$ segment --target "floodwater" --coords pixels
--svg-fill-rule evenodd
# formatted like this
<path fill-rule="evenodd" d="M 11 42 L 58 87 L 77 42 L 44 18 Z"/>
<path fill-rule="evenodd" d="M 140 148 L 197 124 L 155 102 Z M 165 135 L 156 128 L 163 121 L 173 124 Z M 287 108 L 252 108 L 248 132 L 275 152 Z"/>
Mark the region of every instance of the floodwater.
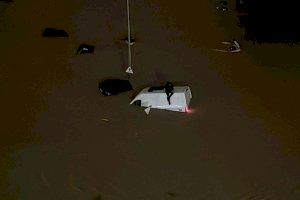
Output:
<path fill-rule="evenodd" d="M 35 2 L 31 0 L 9 3 L 0 2 L 1 61 L 0 66 L 2 124 L 1 129 L 1 164 L 0 173 L 1 199 L 180 199 L 235 199 L 239 200 L 254 199 L 300 199 L 299 138 L 299 95 L 298 46 L 276 45 L 253 45 L 243 40 L 243 30 L 236 27 L 237 21 L 234 10 L 235 2 L 230 1 L 228 14 L 215 12 L 215 1 L 192 1 L 184 4 L 180 1 L 160 0 L 132 1 L 132 31 L 136 38 L 136 43 L 133 47 L 133 69 L 135 73 L 130 79 L 136 91 L 111 97 L 102 97 L 97 90 L 97 82 L 106 77 L 117 77 L 126 78 L 127 48 L 120 40 L 126 35 L 126 3 L 120 0 L 107 1 L 85 0 L 51 1 Z M 194 113 L 186 114 L 155 110 L 147 117 L 142 109 L 128 105 L 133 95 L 145 86 L 163 83 L 167 80 L 190 85 L 193 95 L 191 106 Z M 242 50 L 241 54 L 227 54 L 210 51 L 223 41 L 235 38 L 241 42 Z M 56 39 L 42 38 L 41 33 L 46 26 L 66 30 L 71 37 Z M 80 43 L 95 45 L 95 54 L 75 56 L 77 48 Z"/>
<path fill-rule="evenodd" d="M 259 42 L 260 43 L 283 43 L 283 42 L 291 44 L 296 43 L 300 41 L 299 35 L 300 31 L 296 23 L 297 19 L 299 19 L 299 11 L 298 13 L 299 3 L 296 1 L 289 0 L 284 2 L 278 0 L 273 1 L 245 0 L 236 0 L 237 10 L 240 14 L 240 19 L 241 25 L 245 27 L 246 31 L 245 35 L 247 39 Z"/>

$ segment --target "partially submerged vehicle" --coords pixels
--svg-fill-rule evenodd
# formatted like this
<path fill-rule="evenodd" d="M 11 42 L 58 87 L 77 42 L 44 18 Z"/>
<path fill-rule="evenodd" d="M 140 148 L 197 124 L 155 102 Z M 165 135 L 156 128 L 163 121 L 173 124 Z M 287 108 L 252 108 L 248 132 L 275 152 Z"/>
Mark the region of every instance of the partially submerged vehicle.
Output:
<path fill-rule="evenodd" d="M 145 111 L 148 115 L 150 110 L 150 109 L 154 108 L 155 109 L 161 109 L 180 112 L 187 112 L 189 111 L 189 107 L 190 101 L 192 98 L 192 94 L 189 86 L 174 86 L 173 93 L 170 98 L 170 105 L 167 98 L 168 97 L 164 86 L 159 86 L 161 87 L 149 87 L 145 88 L 140 92 L 136 95 L 136 97 L 129 103 L 131 104 L 138 105 L 136 106 L 146 107 Z"/>
<path fill-rule="evenodd" d="M 43 37 L 69 37 L 68 33 L 64 30 L 57 29 L 51 28 L 45 28 L 42 34 Z"/>
<path fill-rule="evenodd" d="M 78 48 L 76 54 L 76 55 L 81 54 L 94 53 L 94 51 L 95 47 L 91 45 L 85 44 L 81 44 Z"/>
<path fill-rule="evenodd" d="M 233 42 L 226 42 L 228 41 L 220 42 L 224 45 L 227 45 L 227 50 L 217 49 L 212 49 L 213 51 L 222 52 L 237 53 L 241 51 L 241 47 L 239 43 L 235 40 L 231 41 Z"/>
<path fill-rule="evenodd" d="M 131 84 L 128 80 L 116 79 L 107 79 L 99 83 L 99 91 L 105 96 L 117 95 L 117 94 L 133 90 L 133 88 Z"/>

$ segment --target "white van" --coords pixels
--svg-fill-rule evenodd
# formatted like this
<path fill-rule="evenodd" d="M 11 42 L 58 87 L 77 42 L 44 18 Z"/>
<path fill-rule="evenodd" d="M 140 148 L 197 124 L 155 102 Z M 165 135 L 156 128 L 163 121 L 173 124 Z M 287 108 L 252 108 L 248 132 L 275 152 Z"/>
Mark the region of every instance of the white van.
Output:
<path fill-rule="evenodd" d="M 170 99 L 170 105 L 169 105 L 165 91 L 165 87 L 148 87 L 143 89 L 130 103 L 136 105 L 149 108 L 162 109 L 173 111 L 182 112 L 188 112 L 188 108 L 192 95 L 189 86 L 174 86 L 173 94 Z"/>

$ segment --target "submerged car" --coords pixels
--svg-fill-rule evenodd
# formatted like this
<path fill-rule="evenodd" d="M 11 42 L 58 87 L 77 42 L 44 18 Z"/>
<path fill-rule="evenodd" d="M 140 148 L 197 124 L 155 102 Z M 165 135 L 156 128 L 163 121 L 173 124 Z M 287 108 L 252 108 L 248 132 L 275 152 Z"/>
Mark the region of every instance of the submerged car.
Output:
<path fill-rule="evenodd" d="M 117 95 L 117 94 L 133 90 L 133 88 L 131 84 L 128 80 L 116 79 L 107 79 L 99 83 L 99 91 L 105 96 Z"/>
<path fill-rule="evenodd" d="M 69 37 L 69 34 L 64 30 L 57 29 L 51 28 L 45 28 L 42 34 L 43 37 Z"/>
<path fill-rule="evenodd" d="M 189 112 L 189 104 L 192 97 L 192 94 L 189 86 L 174 86 L 172 93 L 170 97 L 170 102 L 168 102 L 168 94 L 166 93 L 166 89 L 163 85 L 159 87 L 150 87 L 144 88 L 139 94 L 138 92 L 137 96 L 129 103 L 137 106 L 146 107 L 145 111 L 148 115 L 151 108 L 152 109 L 161 109 L 180 112 Z"/>

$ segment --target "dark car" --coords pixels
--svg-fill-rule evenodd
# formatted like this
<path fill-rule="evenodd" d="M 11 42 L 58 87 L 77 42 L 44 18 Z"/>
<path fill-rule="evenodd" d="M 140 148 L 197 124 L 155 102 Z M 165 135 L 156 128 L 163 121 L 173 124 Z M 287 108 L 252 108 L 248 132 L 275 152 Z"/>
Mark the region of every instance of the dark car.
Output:
<path fill-rule="evenodd" d="M 116 95 L 120 93 L 130 91 L 134 89 L 128 80 L 116 79 L 107 79 L 99 83 L 99 90 L 103 95 L 107 96 Z"/>
<path fill-rule="evenodd" d="M 42 34 L 43 37 L 69 37 L 69 34 L 64 30 L 57 29 L 51 28 L 45 28 L 45 29 Z"/>

